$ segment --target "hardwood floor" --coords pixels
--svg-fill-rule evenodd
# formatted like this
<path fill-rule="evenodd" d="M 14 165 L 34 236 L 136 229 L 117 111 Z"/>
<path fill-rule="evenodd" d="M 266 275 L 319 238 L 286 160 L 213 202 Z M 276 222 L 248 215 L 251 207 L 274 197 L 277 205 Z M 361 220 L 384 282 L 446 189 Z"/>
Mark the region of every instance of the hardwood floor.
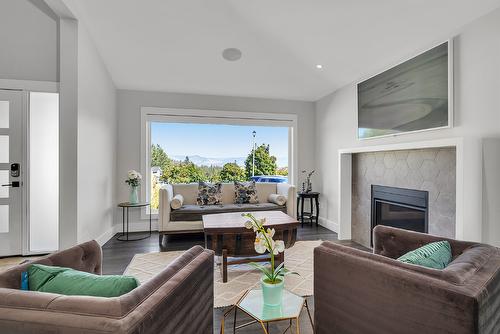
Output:
<path fill-rule="evenodd" d="M 103 247 L 103 274 L 122 274 L 136 253 L 144 253 L 164 251 L 186 250 L 195 245 L 199 245 L 204 246 L 204 239 L 203 234 L 177 235 L 165 236 L 164 247 L 160 249 L 157 232 L 153 232 L 151 237 L 143 240 L 126 242 L 116 240 L 117 235 L 107 242 Z M 337 238 L 337 234 L 321 226 L 316 227 L 306 226 L 302 228 L 298 227 L 297 240 L 327 240 L 339 242 Z M 349 241 L 344 243 L 356 246 L 357 245 Z M 131 236 L 136 233 L 130 233 Z"/>
<path fill-rule="evenodd" d="M 103 247 L 103 274 L 122 274 L 135 254 L 152 252 L 182 250 L 186 250 L 195 245 L 199 245 L 204 246 L 204 238 L 202 234 L 169 236 L 168 240 L 164 240 L 164 246 L 160 249 L 158 238 L 158 233 L 154 232 L 150 238 L 138 241 L 124 242 L 116 240 L 116 236 L 107 242 Z M 367 250 L 364 247 L 350 241 L 338 241 L 337 234 L 321 226 L 305 226 L 302 228 L 298 227 L 297 240 L 328 240 L 348 245 L 354 247 Z M 301 313 L 300 322 L 300 333 L 313 333 L 313 332 L 305 310 Z M 219 309 L 214 309 L 214 333 L 219 333 L 221 320 L 223 314 L 226 309 L 221 308 Z M 280 333 L 284 331 L 288 325 L 288 321 L 282 321 L 269 324 L 270 333 Z M 262 333 L 261 325 L 255 324 L 238 330 L 237 333 L 245 334 L 254 333 Z M 226 333 L 233 333 L 233 316 L 232 313 L 226 318 Z M 237 324 L 239 325 L 252 320 L 238 311 Z M 314 297 L 308 297 L 308 302 L 313 315 L 314 310 Z"/>

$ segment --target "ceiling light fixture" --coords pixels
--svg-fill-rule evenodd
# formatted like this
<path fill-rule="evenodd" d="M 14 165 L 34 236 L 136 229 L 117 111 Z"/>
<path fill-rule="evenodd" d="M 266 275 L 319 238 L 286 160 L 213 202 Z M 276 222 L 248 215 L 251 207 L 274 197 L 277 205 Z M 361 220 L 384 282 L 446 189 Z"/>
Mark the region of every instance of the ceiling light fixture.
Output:
<path fill-rule="evenodd" d="M 320 64 L 317 64 L 316 67 L 317 69 L 321 69 L 324 67 Z"/>
<path fill-rule="evenodd" d="M 239 60 L 242 56 L 242 51 L 236 48 L 228 48 L 224 50 L 223 49 L 222 55 L 225 60 L 230 61 L 235 61 Z"/>

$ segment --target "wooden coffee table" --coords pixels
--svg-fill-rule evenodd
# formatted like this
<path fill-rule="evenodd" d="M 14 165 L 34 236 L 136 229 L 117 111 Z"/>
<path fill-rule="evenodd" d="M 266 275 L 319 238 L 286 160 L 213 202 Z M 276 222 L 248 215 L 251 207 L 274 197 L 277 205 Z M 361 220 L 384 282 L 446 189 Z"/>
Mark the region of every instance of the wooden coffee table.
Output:
<path fill-rule="evenodd" d="M 228 213 L 203 215 L 203 221 L 205 237 L 205 247 L 214 251 L 216 255 L 222 256 L 222 274 L 223 282 L 227 282 L 227 265 L 240 264 L 252 262 L 265 262 L 269 261 L 269 257 L 257 253 L 254 248 L 255 232 L 245 228 L 244 224 L 247 218 L 241 216 L 241 212 L 237 213 Z M 280 211 L 260 211 L 251 213 L 258 219 L 266 218 L 266 222 L 265 227 L 274 228 L 276 232 L 274 236 L 274 240 L 283 240 L 286 248 L 292 247 L 296 240 L 298 221 L 294 218 Z M 280 253 L 276 265 L 284 261 L 284 253 Z M 228 261 L 228 257 L 236 257 L 239 259 L 232 259 Z"/>

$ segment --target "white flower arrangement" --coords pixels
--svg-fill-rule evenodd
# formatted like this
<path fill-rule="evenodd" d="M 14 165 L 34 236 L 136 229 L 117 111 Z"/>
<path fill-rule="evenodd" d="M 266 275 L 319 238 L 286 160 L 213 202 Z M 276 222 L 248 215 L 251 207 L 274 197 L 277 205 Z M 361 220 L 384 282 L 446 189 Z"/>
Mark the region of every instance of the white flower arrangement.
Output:
<path fill-rule="evenodd" d="M 142 175 L 138 172 L 134 170 L 131 170 L 129 171 L 128 172 L 127 178 L 124 182 L 133 187 L 137 187 L 139 186 L 142 179 Z"/>
<path fill-rule="evenodd" d="M 258 269 L 266 276 L 268 283 L 273 284 L 280 283 L 285 275 L 294 274 L 299 274 L 295 272 L 291 272 L 285 268 L 284 263 L 282 263 L 277 267 L 275 267 L 275 261 L 274 256 L 277 255 L 285 250 L 285 245 L 283 240 L 273 240 L 275 233 L 275 229 L 265 228 L 264 225 L 266 221 L 265 218 L 259 220 L 249 213 L 243 213 L 242 216 L 250 219 L 245 222 L 245 227 L 248 229 L 252 229 L 256 234 L 256 238 L 254 243 L 254 247 L 257 253 L 264 254 L 266 251 L 270 253 L 271 261 L 271 268 L 255 263 L 251 263 L 249 264 Z"/>

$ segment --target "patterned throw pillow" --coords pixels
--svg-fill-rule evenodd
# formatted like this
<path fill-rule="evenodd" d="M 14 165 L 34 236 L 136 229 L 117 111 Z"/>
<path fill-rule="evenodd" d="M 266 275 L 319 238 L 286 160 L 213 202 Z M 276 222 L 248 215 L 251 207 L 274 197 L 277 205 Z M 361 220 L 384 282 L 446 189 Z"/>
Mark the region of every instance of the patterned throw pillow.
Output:
<path fill-rule="evenodd" d="M 450 262 L 452 258 L 451 246 L 448 241 L 439 241 L 427 244 L 415 250 L 409 252 L 398 258 L 399 261 L 406 263 L 413 264 L 435 269 L 444 269 Z"/>
<path fill-rule="evenodd" d="M 206 182 L 199 182 L 198 188 L 197 205 L 214 205 L 221 204 L 222 198 L 222 191 L 221 193 L 222 185 L 220 182 L 213 184 Z"/>
<path fill-rule="evenodd" d="M 255 181 L 244 182 L 234 181 L 235 189 L 235 204 L 243 204 L 247 203 L 254 204 L 259 203 Z"/>

